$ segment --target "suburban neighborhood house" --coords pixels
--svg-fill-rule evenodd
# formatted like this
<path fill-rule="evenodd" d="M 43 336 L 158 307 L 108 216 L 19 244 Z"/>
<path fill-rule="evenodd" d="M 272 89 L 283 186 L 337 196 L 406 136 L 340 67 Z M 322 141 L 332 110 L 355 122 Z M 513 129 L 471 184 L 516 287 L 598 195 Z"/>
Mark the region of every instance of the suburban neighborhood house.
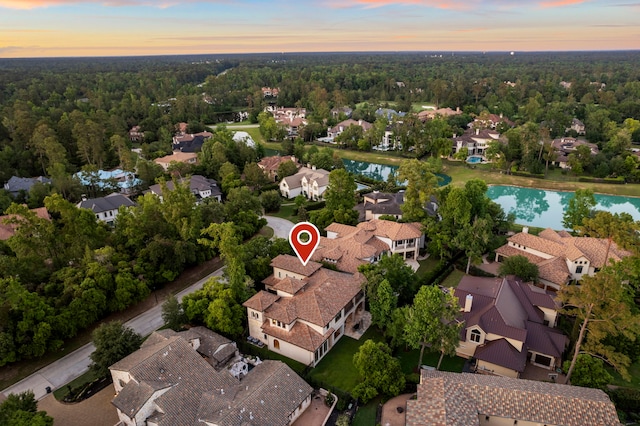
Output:
<path fill-rule="evenodd" d="M 404 190 L 396 193 L 385 193 L 377 191 L 374 191 L 363 195 L 363 202 L 355 206 L 355 209 L 360 213 L 359 218 L 360 222 L 374 219 L 378 219 L 382 216 L 392 216 L 396 219 L 402 219 L 402 214 L 401 205 L 404 204 Z"/>
<path fill-rule="evenodd" d="M 203 327 L 196 327 L 177 333 L 169 329 L 152 333 L 139 350 L 111 366 L 110 370 L 116 395 L 112 402 L 116 408 L 120 422 L 115 426 L 161 426 L 274 425 L 291 425 L 309 405 L 313 389 L 285 364 L 279 361 L 252 361 L 239 354 L 235 343 Z"/>
<path fill-rule="evenodd" d="M 305 267 L 296 256 L 280 255 L 272 260 L 273 274 L 264 280 L 266 290 L 261 291 L 242 304 L 247 310 L 250 336 L 263 342 L 270 350 L 310 366 L 315 366 L 333 347 L 340 338 L 359 324 L 360 319 L 364 314 L 365 298 L 361 287 L 365 279 L 360 273 L 351 274 L 323 268 L 320 263 L 309 261 Z"/>
<path fill-rule="evenodd" d="M 181 131 L 178 135 L 174 136 L 172 141 L 173 151 L 190 152 L 197 152 L 201 150 L 202 146 L 206 140 L 210 139 L 214 135 L 210 132 L 201 132 L 193 134 L 187 134 Z"/>
<path fill-rule="evenodd" d="M 524 283 L 514 276 L 503 278 L 489 278 L 464 276 L 453 294 L 458 298 L 465 324 L 461 332 L 461 341 L 456 351 L 457 355 L 466 358 L 476 358 L 476 372 L 518 378 L 527 365 L 527 359 L 532 364 L 552 371 L 561 364 L 561 356 L 568 343 L 568 338 L 554 328 L 557 320 L 557 306 L 551 294 L 537 287 Z"/>
<path fill-rule="evenodd" d="M 406 426 L 504 426 L 508 425 L 529 426 L 583 426 L 587 425 L 610 426 L 620 426 L 616 409 L 604 390 L 520 379 L 472 374 L 422 370 L 417 392 L 417 399 L 406 401 Z"/>
<path fill-rule="evenodd" d="M 358 120 L 348 119 L 339 123 L 335 126 L 331 128 L 328 128 L 327 137 L 332 140 L 334 139 L 350 126 L 353 125 L 362 127 L 364 133 L 373 127 L 373 125 L 363 120 Z"/>
<path fill-rule="evenodd" d="M 197 153 L 193 152 L 185 152 L 177 151 L 169 155 L 155 159 L 154 162 L 162 167 L 166 172 L 171 164 L 172 163 L 183 163 L 187 164 L 196 165 L 198 161 Z"/>
<path fill-rule="evenodd" d="M 113 225 L 118 214 L 118 211 L 121 206 L 130 207 L 137 205 L 126 196 L 118 193 L 113 193 L 103 197 L 88 199 L 84 198 L 81 202 L 77 204 L 77 207 L 91 210 L 95 215 L 97 219 L 109 225 Z"/>
<path fill-rule="evenodd" d="M 553 164 L 563 169 L 569 169 L 571 168 L 568 162 L 569 156 L 572 153 L 576 152 L 579 146 L 585 146 L 589 148 L 591 156 L 596 156 L 599 152 L 598 146 L 594 143 L 590 143 L 584 140 L 570 137 L 564 137 L 562 138 L 555 139 L 551 142 L 553 147 L 556 152 L 556 158 Z"/>
<path fill-rule="evenodd" d="M 282 179 L 279 186 L 281 195 L 286 198 L 294 198 L 300 194 L 311 200 L 317 201 L 321 200 L 329 182 L 329 171 L 322 169 L 316 169 L 314 165 L 313 168 L 303 167 L 295 174 Z"/>
<path fill-rule="evenodd" d="M 50 184 L 51 180 L 43 176 L 36 177 L 32 178 L 25 178 L 13 176 L 4 184 L 4 189 L 9 192 L 11 196 L 15 198 L 15 197 L 19 195 L 22 190 L 27 194 L 36 183 L 46 184 Z"/>
<path fill-rule="evenodd" d="M 20 220 L 24 218 L 19 215 L 10 214 L 12 215 L 4 215 L 0 216 L 0 240 L 3 241 L 7 240 L 14 235 L 15 235 L 16 231 L 20 225 Z M 42 219 L 51 220 L 48 210 L 44 206 L 39 208 L 29 210 L 34 213 L 38 217 Z M 9 223 L 9 221 L 13 221 L 14 220 L 18 223 Z"/>
<path fill-rule="evenodd" d="M 333 223 L 326 228 L 327 237 L 320 237 L 320 242 L 311 259 L 318 262 L 324 262 L 335 265 L 338 270 L 355 274 L 359 265 L 378 262 L 384 255 L 399 254 L 404 259 L 418 259 L 419 250 L 424 246 L 424 236 L 421 230 L 422 225 L 418 223 L 400 223 L 383 220 L 374 219 L 367 222 L 359 223 L 356 227 L 337 223 Z"/>
<path fill-rule="evenodd" d="M 455 154 L 466 148 L 469 155 L 484 155 L 491 142 L 499 139 L 501 134 L 493 130 L 475 128 L 477 129 L 469 129 L 463 135 L 453 137 L 453 149 Z"/>
<path fill-rule="evenodd" d="M 284 163 L 288 161 L 292 161 L 296 166 L 299 169 L 301 166 L 295 156 L 289 155 L 284 156 L 276 156 L 264 157 L 257 163 L 258 165 L 269 179 L 274 182 L 278 180 L 278 176 L 277 174 L 280 164 Z"/>
<path fill-rule="evenodd" d="M 496 250 L 496 261 L 512 256 L 519 255 L 525 256 L 530 262 L 537 265 L 539 269 L 539 281 L 546 289 L 559 290 L 560 286 L 571 281 L 579 281 L 583 275 L 593 275 L 604 266 L 608 251 L 608 258 L 617 261 L 632 254 L 621 249 L 612 241 L 608 250 L 609 241 L 605 239 L 589 237 L 575 237 L 565 231 L 555 231 L 549 228 L 545 229 L 536 236 L 528 233 L 528 228 L 524 227 L 523 231 L 508 238 L 507 243 Z"/>
<path fill-rule="evenodd" d="M 222 193 L 215 180 L 206 178 L 200 175 L 193 175 L 188 178 L 183 178 L 178 181 L 181 183 L 188 179 L 189 181 L 189 186 L 190 190 L 195 196 L 198 201 L 207 198 L 213 198 L 220 202 L 222 198 Z M 155 184 L 149 187 L 149 192 L 150 192 L 158 196 L 162 199 L 162 188 L 160 184 Z M 173 181 L 166 182 L 167 190 L 171 191 L 175 189 L 175 186 Z"/>

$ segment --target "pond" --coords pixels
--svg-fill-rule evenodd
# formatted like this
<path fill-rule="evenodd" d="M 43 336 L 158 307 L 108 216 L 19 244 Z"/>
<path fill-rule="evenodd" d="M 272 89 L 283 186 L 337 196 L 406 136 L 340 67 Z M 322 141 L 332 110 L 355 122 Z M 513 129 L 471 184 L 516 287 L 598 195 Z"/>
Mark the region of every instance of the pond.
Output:
<path fill-rule="evenodd" d="M 360 161 L 343 159 L 343 161 L 346 170 L 352 173 L 361 175 L 380 181 L 386 181 L 391 172 L 396 173 L 398 168 L 398 166 L 385 165 Z M 451 176 L 439 173 L 435 175 L 439 176 L 439 186 L 444 186 L 451 182 Z"/>
<path fill-rule="evenodd" d="M 553 191 L 531 188 L 495 185 L 490 187 L 487 192 L 488 197 L 500 205 L 506 213 L 513 212 L 516 216 L 516 223 L 525 225 L 545 228 L 549 227 L 557 230 L 565 229 L 562 224 L 563 215 L 574 193 Z M 640 220 L 640 198 L 620 196 L 595 194 L 597 204 L 596 209 L 608 211 L 612 213 L 629 213 L 636 220 Z"/>

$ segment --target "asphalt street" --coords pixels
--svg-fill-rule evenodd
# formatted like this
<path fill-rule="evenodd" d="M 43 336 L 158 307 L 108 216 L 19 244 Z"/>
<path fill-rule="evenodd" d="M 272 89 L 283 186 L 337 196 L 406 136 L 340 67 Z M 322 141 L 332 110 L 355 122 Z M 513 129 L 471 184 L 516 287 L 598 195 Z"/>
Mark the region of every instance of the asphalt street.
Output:
<path fill-rule="evenodd" d="M 3 390 L 2 394 L 19 393 L 31 389 L 34 393 L 37 400 L 46 396 L 46 387 L 48 386 L 53 390 L 63 386 L 88 371 L 91 361 L 89 356 L 95 349 L 93 343 L 89 343 L 64 357 L 43 368 L 12 386 Z M 148 335 L 163 325 L 161 314 L 161 303 L 127 322 L 125 324 L 143 336 Z M 180 301 L 183 296 L 202 288 L 203 284 L 212 276 L 218 276 L 222 274 L 224 268 L 221 268 L 175 295 Z"/>
<path fill-rule="evenodd" d="M 277 217 L 271 216 L 264 216 L 268 222 L 268 226 L 274 230 L 274 236 L 281 238 L 288 239 L 289 237 L 289 233 L 291 229 L 294 225 L 294 223 L 288 220 Z"/>

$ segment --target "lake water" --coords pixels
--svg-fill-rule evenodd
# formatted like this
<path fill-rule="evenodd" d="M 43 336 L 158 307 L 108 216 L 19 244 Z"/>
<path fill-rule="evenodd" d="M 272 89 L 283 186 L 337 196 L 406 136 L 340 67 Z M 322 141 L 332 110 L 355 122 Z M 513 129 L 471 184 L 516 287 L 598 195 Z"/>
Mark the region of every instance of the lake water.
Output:
<path fill-rule="evenodd" d="M 562 218 L 570 200 L 573 196 L 574 192 L 560 192 L 529 188 L 496 185 L 489 187 L 487 193 L 488 197 L 500 205 L 506 213 L 513 212 L 516 216 L 516 223 L 543 228 L 549 227 L 556 230 L 565 229 L 562 224 Z M 597 204 L 596 209 L 608 211 L 612 213 L 629 213 L 636 220 L 640 220 L 640 198 L 595 194 Z"/>
<path fill-rule="evenodd" d="M 386 181 L 391 172 L 397 173 L 398 166 L 384 165 L 373 163 L 352 160 L 342 159 L 346 170 L 352 173 L 361 175 L 380 181 Z M 440 178 L 439 182 L 439 186 L 444 186 L 451 182 L 451 176 L 439 173 L 435 174 Z"/>

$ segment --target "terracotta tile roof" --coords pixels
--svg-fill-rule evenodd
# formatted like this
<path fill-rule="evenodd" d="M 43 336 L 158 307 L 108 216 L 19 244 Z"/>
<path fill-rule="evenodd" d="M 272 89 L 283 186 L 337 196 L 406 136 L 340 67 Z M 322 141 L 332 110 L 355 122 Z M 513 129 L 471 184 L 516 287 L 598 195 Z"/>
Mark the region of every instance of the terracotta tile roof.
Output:
<path fill-rule="evenodd" d="M 282 329 L 276 326 L 271 326 L 269 322 L 265 322 L 262 327 L 263 332 L 277 339 L 284 341 L 308 351 L 313 352 L 321 346 L 323 342 L 327 340 L 334 331 L 331 327 L 324 336 L 320 334 L 307 325 L 301 322 L 296 322 L 292 328 L 288 331 Z"/>
<path fill-rule="evenodd" d="M 293 161 L 299 168 L 299 164 L 295 156 L 287 155 L 285 156 L 272 156 L 263 158 L 257 163 L 259 167 L 266 171 L 276 172 L 280 164 L 289 161 Z"/>
<path fill-rule="evenodd" d="M 525 368 L 527 360 L 527 351 L 519 351 L 515 348 L 503 338 L 491 341 L 479 347 L 475 350 L 474 357 L 479 360 L 510 369 L 522 373 Z"/>
<path fill-rule="evenodd" d="M 282 291 L 292 295 L 296 294 L 300 290 L 307 284 L 308 280 L 299 280 L 295 278 L 291 277 L 286 278 L 278 281 L 272 286 L 274 290 Z"/>
<path fill-rule="evenodd" d="M 497 249 L 496 253 L 506 257 L 517 255 L 522 255 L 528 258 L 530 262 L 538 265 L 541 279 L 560 285 L 564 284 L 571 275 L 567 265 L 567 261 L 572 262 L 583 257 L 589 261 L 591 267 L 600 268 L 604 265 L 608 241 L 603 239 L 588 237 L 574 237 L 565 231 L 556 232 L 548 227 L 537 236 L 526 233 L 519 233 L 509 238 L 508 241 L 523 246 L 522 250 L 513 246 L 505 245 Z M 608 253 L 611 260 L 618 261 L 632 253 L 621 249 L 613 242 Z M 524 248 L 536 250 L 548 254 L 548 258 L 541 257 L 525 251 Z"/>
<path fill-rule="evenodd" d="M 15 218 L 20 221 L 20 217 L 13 215 L 4 215 L 0 217 L 0 240 L 6 240 L 13 236 L 20 224 L 9 223 L 5 223 L 9 220 Z M 51 220 L 50 216 L 45 206 L 40 208 L 32 209 L 30 210 L 35 213 L 37 217 L 42 219 Z"/>
<path fill-rule="evenodd" d="M 271 261 L 270 266 L 288 271 L 305 276 L 310 276 L 323 266 L 320 263 L 309 261 L 306 266 L 301 263 L 299 259 L 295 256 L 287 255 L 279 255 Z"/>
<path fill-rule="evenodd" d="M 280 297 L 275 294 L 264 291 L 260 291 L 249 299 L 243 303 L 243 306 L 262 312 L 266 310 L 270 306 Z"/>
<path fill-rule="evenodd" d="M 362 127 L 363 131 L 366 132 L 374 126 L 370 123 L 363 120 L 347 119 L 339 123 L 335 126 L 333 128 L 329 129 L 329 133 L 340 133 L 345 130 L 352 125 Z"/>
<path fill-rule="evenodd" d="M 406 426 L 469 426 L 480 425 L 480 416 L 492 416 L 540 424 L 574 426 L 594 425 L 601 426 L 620 426 L 615 407 L 606 394 L 601 390 L 551 383 L 484 375 L 421 370 L 421 382 L 418 386 L 417 399 L 407 401 Z"/>
<path fill-rule="evenodd" d="M 185 163 L 191 160 L 197 160 L 197 153 L 191 152 L 182 152 L 178 151 L 169 155 L 155 159 L 154 162 L 160 164 L 169 164 L 173 161 L 178 162 L 183 162 Z"/>

